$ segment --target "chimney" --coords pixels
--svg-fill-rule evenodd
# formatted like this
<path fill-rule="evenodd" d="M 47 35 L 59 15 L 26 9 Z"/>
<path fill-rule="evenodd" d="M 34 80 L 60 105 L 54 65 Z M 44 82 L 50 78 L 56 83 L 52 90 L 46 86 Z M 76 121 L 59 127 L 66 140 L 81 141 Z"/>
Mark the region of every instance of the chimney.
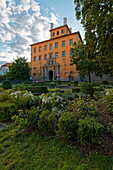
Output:
<path fill-rule="evenodd" d="M 70 28 L 71 34 L 72 32 L 72 28 Z"/>
<path fill-rule="evenodd" d="M 64 25 L 67 25 L 67 18 L 66 17 L 62 20 L 64 20 Z"/>
<path fill-rule="evenodd" d="M 53 29 L 53 23 L 50 23 L 50 28 Z"/>

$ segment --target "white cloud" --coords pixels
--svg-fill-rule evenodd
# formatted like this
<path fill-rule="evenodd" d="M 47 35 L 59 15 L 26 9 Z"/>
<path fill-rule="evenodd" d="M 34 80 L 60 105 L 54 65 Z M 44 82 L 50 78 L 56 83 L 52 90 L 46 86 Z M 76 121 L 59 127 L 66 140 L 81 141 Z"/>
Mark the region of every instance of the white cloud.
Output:
<path fill-rule="evenodd" d="M 2 58 L 6 57 L 6 62 L 10 62 L 11 61 L 17 56 L 26 56 L 30 61 L 30 44 L 38 42 L 49 38 L 49 25 L 52 21 L 56 26 L 58 23 L 58 19 L 56 15 L 48 10 L 49 16 L 51 17 L 43 16 L 41 12 L 39 3 L 34 0 L 30 0 L 24 1 L 26 0 L 20 0 L 21 3 L 16 4 L 17 1 L 13 0 L 0 0 L 0 41 L 6 46 L 3 46 L 2 50 L 0 53 L 0 61 L 2 61 Z"/>
<path fill-rule="evenodd" d="M 50 22 L 56 25 L 58 25 L 58 19 L 54 13 L 50 12 L 51 15 Z"/>

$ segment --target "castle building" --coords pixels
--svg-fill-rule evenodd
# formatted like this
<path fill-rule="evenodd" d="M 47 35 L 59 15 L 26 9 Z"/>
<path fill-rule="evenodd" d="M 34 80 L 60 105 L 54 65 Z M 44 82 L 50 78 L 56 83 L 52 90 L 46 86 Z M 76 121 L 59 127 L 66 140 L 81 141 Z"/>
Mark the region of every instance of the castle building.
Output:
<path fill-rule="evenodd" d="M 32 70 L 31 71 L 31 75 L 33 80 L 62 80 L 66 81 L 71 80 L 78 80 L 78 72 L 76 71 L 76 67 L 72 62 L 71 64 L 70 58 L 72 55 L 71 47 L 72 49 L 73 45 L 73 44 L 76 40 L 76 42 L 81 41 L 82 43 L 82 40 L 79 32 L 76 32 L 72 33 L 72 29 L 68 27 L 67 22 L 67 18 L 64 18 L 64 22 L 63 26 L 57 27 L 58 28 L 53 28 L 53 23 L 51 23 L 50 36 L 50 38 L 51 39 L 40 42 L 33 44 L 31 44 L 31 66 Z"/>

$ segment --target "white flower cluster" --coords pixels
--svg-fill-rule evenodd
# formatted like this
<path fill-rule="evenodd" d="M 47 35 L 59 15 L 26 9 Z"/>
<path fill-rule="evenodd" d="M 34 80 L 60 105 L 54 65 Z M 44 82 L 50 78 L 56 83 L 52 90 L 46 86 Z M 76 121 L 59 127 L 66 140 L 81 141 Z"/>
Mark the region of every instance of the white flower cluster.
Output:
<path fill-rule="evenodd" d="M 106 95 L 113 95 L 113 89 L 106 89 L 105 92 Z"/>
<path fill-rule="evenodd" d="M 24 91 L 16 91 L 11 93 L 11 97 L 18 98 L 16 97 L 22 96 L 26 98 L 31 98 L 33 100 L 34 99 L 34 95 L 30 92 L 26 91 L 22 92 Z"/>

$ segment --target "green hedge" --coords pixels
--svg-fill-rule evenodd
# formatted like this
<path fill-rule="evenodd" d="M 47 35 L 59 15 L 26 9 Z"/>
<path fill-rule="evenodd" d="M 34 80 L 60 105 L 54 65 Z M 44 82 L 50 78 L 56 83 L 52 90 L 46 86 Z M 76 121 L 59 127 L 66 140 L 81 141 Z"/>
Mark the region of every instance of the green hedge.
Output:
<path fill-rule="evenodd" d="M 21 85 L 17 86 L 17 88 L 21 89 L 19 90 L 24 90 L 31 91 L 33 93 L 44 93 L 48 92 L 47 87 L 43 86 L 21 86 L 23 85 L 19 86 Z"/>
<path fill-rule="evenodd" d="M 14 103 L 10 103 L 2 102 L 0 104 L 0 120 L 8 121 L 12 119 L 10 118 L 14 115 L 15 115 L 17 107 Z"/>
<path fill-rule="evenodd" d="M 6 80 L 2 82 L 2 86 L 4 90 L 11 89 L 12 89 L 12 86 L 11 81 L 7 80 Z"/>
<path fill-rule="evenodd" d="M 79 93 L 81 88 L 79 87 L 76 87 L 72 88 L 72 93 Z"/>

